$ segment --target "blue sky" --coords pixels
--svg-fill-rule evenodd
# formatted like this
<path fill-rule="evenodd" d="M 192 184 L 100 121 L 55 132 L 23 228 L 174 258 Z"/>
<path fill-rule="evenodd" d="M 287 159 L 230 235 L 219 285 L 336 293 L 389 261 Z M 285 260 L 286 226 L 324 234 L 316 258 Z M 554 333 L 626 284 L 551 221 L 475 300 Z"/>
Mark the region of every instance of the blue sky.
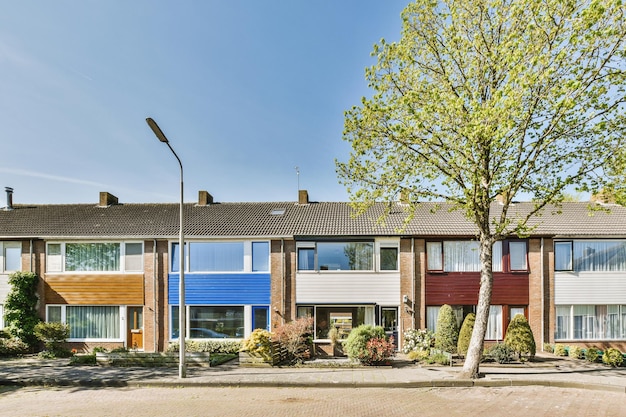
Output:
<path fill-rule="evenodd" d="M 36 0 L 28 1 L 4 1 L 0 15 L 0 187 L 14 187 L 13 203 L 96 203 L 99 191 L 110 191 L 122 202 L 177 202 L 179 198 L 179 168 L 167 146 L 158 141 L 144 120 L 154 117 L 184 164 L 185 201 L 196 201 L 198 190 L 207 190 L 220 202 L 265 201 L 296 201 L 299 182 L 314 201 L 348 201 L 348 195 L 335 176 L 335 159 L 348 160 L 350 148 L 342 139 L 344 112 L 371 93 L 364 78 L 365 68 L 376 63 L 370 53 L 378 40 L 397 41 L 401 28 L 400 13 L 409 0 L 198 0 L 194 1 Z"/>

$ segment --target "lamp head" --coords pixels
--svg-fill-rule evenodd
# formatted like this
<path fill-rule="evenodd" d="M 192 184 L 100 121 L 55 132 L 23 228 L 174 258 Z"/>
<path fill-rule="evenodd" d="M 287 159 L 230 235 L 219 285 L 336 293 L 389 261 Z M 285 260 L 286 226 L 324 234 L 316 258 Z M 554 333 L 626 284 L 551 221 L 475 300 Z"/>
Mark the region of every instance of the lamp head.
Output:
<path fill-rule="evenodd" d="M 168 140 L 155 121 L 151 118 L 147 118 L 146 121 L 149 126 L 160 141 L 165 143 L 169 143 Z"/>

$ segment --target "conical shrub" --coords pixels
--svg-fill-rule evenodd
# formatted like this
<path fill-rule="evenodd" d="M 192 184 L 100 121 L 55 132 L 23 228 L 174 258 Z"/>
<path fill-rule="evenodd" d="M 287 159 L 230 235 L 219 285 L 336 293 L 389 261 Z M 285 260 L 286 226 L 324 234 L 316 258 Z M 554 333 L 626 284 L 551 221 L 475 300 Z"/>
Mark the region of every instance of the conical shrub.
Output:
<path fill-rule="evenodd" d="M 457 353 L 462 356 L 466 355 L 468 350 L 476 318 L 475 313 L 469 313 L 465 318 L 462 324 L 459 334 L 457 345 Z"/>
<path fill-rule="evenodd" d="M 532 359 L 535 355 L 536 351 L 536 346 L 533 334 L 528 322 L 522 314 L 517 314 L 510 323 L 507 329 L 504 341 L 504 344 L 512 348 L 521 361 L 525 355 Z"/>
<path fill-rule="evenodd" d="M 456 353 L 459 332 L 455 314 L 451 306 L 446 304 L 441 307 L 439 311 L 436 328 L 435 337 L 435 348 L 450 353 Z"/>

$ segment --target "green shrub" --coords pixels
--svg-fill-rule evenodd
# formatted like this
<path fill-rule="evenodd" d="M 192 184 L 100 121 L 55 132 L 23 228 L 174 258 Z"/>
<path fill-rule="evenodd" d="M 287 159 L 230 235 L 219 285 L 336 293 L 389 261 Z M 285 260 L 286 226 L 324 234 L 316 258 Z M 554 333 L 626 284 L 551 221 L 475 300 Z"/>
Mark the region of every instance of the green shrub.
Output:
<path fill-rule="evenodd" d="M 0 338 L 0 356 L 16 356 L 28 353 L 30 348 L 26 343 L 19 339 L 15 338 Z"/>
<path fill-rule="evenodd" d="M 443 365 L 449 365 L 450 363 L 448 356 L 443 353 L 434 353 L 436 354 L 429 355 L 425 360 L 428 364 L 437 363 Z"/>
<path fill-rule="evenodd" d="M 385 333 L 383 327 L 379 326 L 365 325 L 361 325 L 353 329 L 343 343 L 343 349 L 345 353 L 350 359 L 357 360 L 365 359 L 371 354 L 368 350 L 367 344 L 370 339 L 385 339 Z"/>
<path fill-rule="evenodd" d="M 5 318 L 9 333 L 25 342 L 30 347 L 35 347 L 38 342 L 38 340 L 34 333 L 34 328 L 36 324 L 40 322 L 37 312 L 37 305 L 38 301 L 37 292 L 39 277 L 35 274 L 31 272 L 16 272 L 9 275 L 8 282 L 11 288 L 8 294 L 4 305 L 5 313 Z"/>
<path fill-rule="evenodd" d="M 593 363 L 597 362 L 600 356 L 600 350 L 594 347 L 591 347 L 586 349 L 585 354 L 585 360 L 589 362 Z"/>
<path fill-rule="evenodd" d="M 426 360 L 429 356 L 430 355 L 428 350 L 413 350 L 407 353 L 407 357 L 409 360 L 416 361 L 420 362 Z"/>
<path fill-rule="evenodd" d="M 552 344 L 548 343 L 544 343 L 543 346 L 544 351 L 548 353 L 553 353 L 554 351 L 554 346 Z"/>
<path fill-rule="evenodd" d="M 70 334 L 70 330 L 68 325 L 57 322 L 40 322 L 35 325 L 33 332 L 38 339 L 43 342 L 46 354 L 44 354 L 44 357 L 67 357 L 71 356 L 71 352 L 65 346 L 66 341 Z"/>
<path fill-rule="evenodd" d="M 90 354 L 73 355 L 70 360 L 70 365 L 97 365 L 96 358 L 96 354 L 94 353 Z"/>
<path fill-rule="evenodd" d="M 435 335 L 435 348 L 450 353 L 456 353 L 458 337 L 458 327 L 455 314 L 451 306 L 446 304 L 440 308 L 437 321 Z"/>
<path fill-rule="evenodd" d="M 503 343 L 499 343 L 494 345 L 487 349 L 486 356 L 501 364 L 508 363 L 512 362 L 514 358 L 515 352 L 511 347 Z"/>
<path fill-rule="evenodd" d="M 474 313 L 469 313 L 465 318 L 462 324 L 459 334 L 457 345 L 457 353 L 462 356 L 466 355 L 468 350 L 475 322 L 476 317 Z"/>
<path fill-rule="evenodd" d="M 568 350 L 564 345 L 560 344 L 555 344 L 554 350 L 554 354 L 557 356 L 567 356 L 568 352 Z"/>
<path fill-rule="evenodd" d="M 570 347 L 568 354 L 569 357 L 577 359 L 583 359 L 584 357 L 584 350 L 580 347 L 576 346 L 572 346 L 574 347 Z"/>
<path fill-rule="evenodd" d="M 404 338 L 403 353 L 408 354 L 412 352 L 426 352 L 427 356 L 429 353 L 431 348 L 434 347 L 434 333 L 430 330 L 410 329 L 404 332 Z"/>
<path fill-rule="evenodd" d="M 518 314 L 510 321 L 504 340 L 504 344 L 510 347 L 521 361 L 526 356 L 532 359 L 536 353 L 536 346 L 533 334 L 528 322 L 523 314 Z"/>
<path fill-rule="evenodd" d="M 213 353 L 236 354 L 242 349 L 242 341 L 236 340 L 213 340 L 199 341 L 196 340 L 192 341 L 186 341 L 185 346 L 186 352 L 208 352 Z M 169 344 L 166 352 L 179 352 L 179 342 L 177 341 Z"/>
<path fill-rule="evenodd" d="M 613 367 L 620 367 L 623 362 L 623 356 L 621 352 L 617 349 L 613 348 L 609 348 L 604 351 L 602 358 L 602 362 Z"/>

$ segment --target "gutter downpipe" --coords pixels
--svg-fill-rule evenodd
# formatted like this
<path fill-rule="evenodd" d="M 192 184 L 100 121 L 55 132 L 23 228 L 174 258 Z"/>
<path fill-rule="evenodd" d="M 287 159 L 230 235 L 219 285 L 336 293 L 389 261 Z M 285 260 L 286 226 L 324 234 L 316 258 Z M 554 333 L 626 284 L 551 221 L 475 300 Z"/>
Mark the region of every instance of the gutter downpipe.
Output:
<path fill-rule="evenodd" d="M 157 294 L 156 296 L 157 288 L 157 279 L 158 275 L 157 271 L 156 250 L 157 241 L 153 238 L 153 341 L 154 351 L 157 352 L 159 351 L 157 343 L 157 310 Z"/>
<path fill-rule="evenodd" d="M 285 290 L 286 283 L 285 264 L 284 240 L 285 238 L 281 238 L 281 299 L 282 305 L 281 310 L 282 308 L 281 316 L 283 326 L 285 323 L 285 313 L 286 309 Z"/>
<path fill-rule="evenodd" d="M 541 276 L 541 350 L 543 353 L 543 345 L 545 342 L 545 331 L 546 333 L 545 324 L 545 305 L 546 305 L 544 297 L 545 297 L 544 290 L 543 285 L 544 287 L 544 272 L 543 263 L 544 259 L 543 254 L 543 238 L 541 238 L 541 254 L 540 258 L 541 262 L 540 272 Z"/>
<path fill-rule="evenodd" d="M 29 264 L 31 274 L 33 271 L 33 258 L 34 254 L 33 253 L 33 239 L 30 239 L 29 250 L 29 254 L 30 262 L 29 260 L 30 266 Z M 20 252 L 21 254 L 21 250 L 20 248 Z"/>
<path fill-rule="evenodd" d="M 412 329 L 415 329 L 415 304 L 416 306 L 415 297 L 415 282 L 416 276 L 415 259 L 415 255 L 414 236 L 411 239 L 411 261 L 412 259 L 411 267 L 412 273 L 411 288 L 412 296 L 411 294 L 412 300 L 412 311 L 411 315 L 412 321 Z"/>

